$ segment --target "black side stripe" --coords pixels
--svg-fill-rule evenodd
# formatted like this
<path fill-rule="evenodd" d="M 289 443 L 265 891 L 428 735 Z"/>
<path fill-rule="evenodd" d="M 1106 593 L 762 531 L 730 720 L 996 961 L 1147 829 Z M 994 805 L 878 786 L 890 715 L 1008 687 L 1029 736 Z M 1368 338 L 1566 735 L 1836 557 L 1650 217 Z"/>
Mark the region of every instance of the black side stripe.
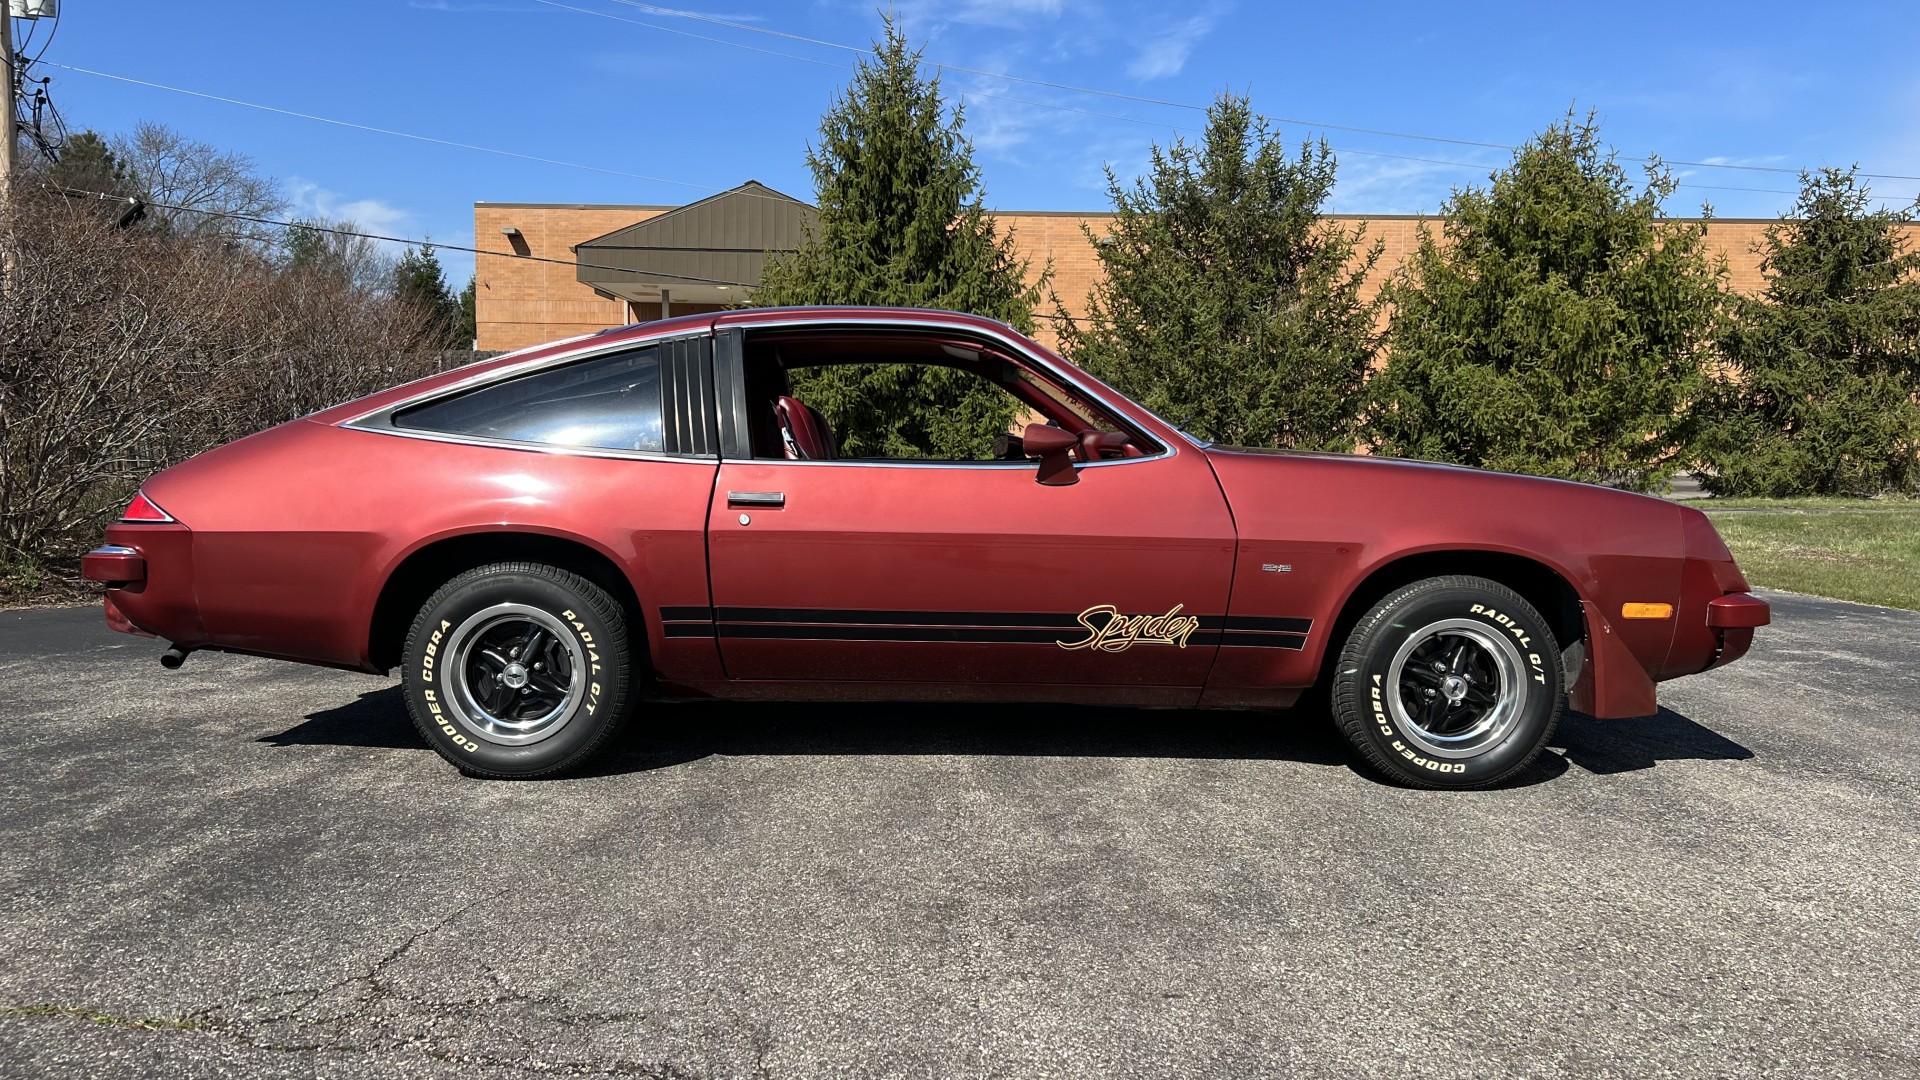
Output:
<path fill-rule="evenodd" d="M 727 607 L 662 607 L 661 614 L 665 636 L 672 638 L 718 637 L 739 639 L 1051 644 L 1085 631 L 1077 615 L 1054 613 L 940 612 L 928 611 Z M 1187 644 L 1303 650 L 1312 625 L 1311 619 L 1203 615 Z"/>
<path fill-rule="evenodd" d="M 1047 628 L 994 628 L 926 626 L 920 627 L 870 626 L 731 624 L 721 623 L 717 629 L 721 638 L 913 642 L 949 642 L 1050 644 L 1060 640 L 1061 631 Z"/>
<path fill-rule="evenodd" d="M 1225 616 L 1222 624 L 1227 631 L 1265 631 L 1295 634 L 1306 634 L 1311 630 L 1312 619 L 1283 617 Z M 1202 622 L 1203 627 L 1210 625 L 1204 616 Z"/>
<path fill-rule="evenodd" d="M 1256 647 L 1300 651 L 1304 649 L 1307 638 L 1306 634 L 1256 633 L 1225 631 L 1217 634 L 1218 644 L 1224 647 Z M 1194 640 L 1198 641 L 1203 635 L 1196 635 Z M 1311 620 L 1296 620 L 1307 624 Z"/>
<path fill-rule="evenodd" d="M 1048 613 L 942 612 L 932 611 L 723 607 L 715 610 L 715 618 L 722 623 L 756 623 L 834 625 L 1029 627 L 1050 627 L 1071 628 L 1079 625 L 1076 616 Z"/>

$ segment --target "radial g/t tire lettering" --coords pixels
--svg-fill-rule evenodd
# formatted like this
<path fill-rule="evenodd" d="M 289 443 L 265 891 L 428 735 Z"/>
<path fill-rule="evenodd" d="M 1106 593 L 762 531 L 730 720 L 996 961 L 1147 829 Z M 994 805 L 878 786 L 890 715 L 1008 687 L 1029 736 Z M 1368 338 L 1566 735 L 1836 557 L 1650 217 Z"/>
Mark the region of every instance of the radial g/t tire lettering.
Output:
<path fill-rule="evenodd" d="M 1511 779 L 1533 762 L 1554 732 L 1564 709 L 1564 679 L 1557 643 L 1546 620 L 1517 593 L 1494 581 L 1470 576 L 1445 576 L 1411 583 L 1382 598 L 1354 627 L 1335 665 L 1331 689 L 1333 715 L 1342 733 L 1365 763 L 1392 779 L 1415 787 L 1476 789 Z"/>
<path fill-rule="evenodd" d="M 547 777 L 577 768 L 605 750 L 625 723 L 638 677 L 623 610 L 602 588 L 569 571 L 542 564 L 517 562 L 476 567 L 452 579 L 430 597 L 415 618 L 405 647 L 402 683 L 409 712 L 419 732 L 441 755 L 470 776 L 499 779 Z"/>

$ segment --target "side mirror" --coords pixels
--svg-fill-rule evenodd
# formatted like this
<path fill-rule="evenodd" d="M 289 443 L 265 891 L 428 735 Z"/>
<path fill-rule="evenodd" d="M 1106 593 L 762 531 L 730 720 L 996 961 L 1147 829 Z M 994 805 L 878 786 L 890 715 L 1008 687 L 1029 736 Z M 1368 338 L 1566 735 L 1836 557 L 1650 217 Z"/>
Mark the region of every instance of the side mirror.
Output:
<path fill-rule="evenodd" d="M 1072 485 L 1078 480 L 1070 452 L 1081 444 L 1078 436 L 1059 428 L 1041 424 L 1031 424 L 1025 429 L 1023 440 L 1025 453 L 1030 458 L 1038 458 L 1040 463 L 1036 478 L 1038 483 L 1054 486 Z"/>

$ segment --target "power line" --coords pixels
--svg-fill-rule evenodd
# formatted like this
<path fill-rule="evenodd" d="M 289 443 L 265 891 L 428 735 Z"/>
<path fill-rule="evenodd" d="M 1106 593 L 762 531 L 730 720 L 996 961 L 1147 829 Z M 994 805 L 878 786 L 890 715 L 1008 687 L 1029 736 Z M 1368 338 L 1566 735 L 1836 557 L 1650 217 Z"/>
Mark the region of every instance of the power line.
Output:
<path fill-rule="evenodd" d="M 713 191 L 726 190 L 714 186 L 568 161 L 386 128 L 308 113 L 71 65 L 44 62 L 47 66 L 130 84 L 361 131 L 376 133 L 439 145 L 657 183 Z"/>
<path fill-rule="evenodd" d="M 557 9 L 647 28 L 725 46 L 846 71 L 856 70 L 853 65 L 837 63 L 795 53 L 758 47 L 708 35 L 697 34 L 610 13 L 580 7 L 553 0 L 534 0 L 540 4 Z M 958 96 L 1003 100 L 1035 107 L 1169 129 L 1179 133 L 1188 130 L 1176 125 L 1117 114 L 1105 113 L 1052 103 L 1017 98 L 978 90 L 957 89 Z M 707 17 L 689 13 L 675 13 L 706 21 Z M 947 70 L 935 64 L 936 70 Z"/>
<path fill-rule="evenodd" d="M 1055 82 L 961 66 L 934 60 L 924 60 L 929 66 L 969 74 L 1118 100 L 1205 113 L 1207 106 Z M 740 31 L 762 34 L 860 54 L 868 49 L 695 12 L 686 11 L 633 0 L 612 0 L 612 2 L 660 15 L 699 21 Z M 1411 140 L 1512 151 L 1519 149 L 1517 145 L 1359 126 L 1315 120 L 1256 114 L 1269 122 Z M 1641 162 L 1661 160 L 1668 164 L 1692 167 L 1797 174 L 1805 170 L 1787 167 L 1750 165 L 1721 162 L 1668 160 L 1647 156 L 1629 156 L 1626 160 Z M 1920 175 L 1861 172 L 1855 175 L 1868 179 L 1920 180 Z M 752 46 L 707 38 L 746 49 Z"/>
<path fill-rule="evenodd" d="M 850 65 L 838 64 L 792 53 L 760 48 L 711 36 L 693 33 L 600 11 L 577 7 L 551 0 L 534 0 L 550 7 L 625 23 L 703 41 L 720 44 L 768 55 L 772 55 L 844 70 L 852 70 Z"/>
<path fill-rule="evenodd" d="M 754 284 L 729 280 L 642 270 L 632 268 L 511 252 L 501 252 L 465 246 L 386 235 L 314 223 L 276 219 L 234 211 L 216 210 L 152 200 L 145 200 L 85 189 L 61 188 L 60 192 L 70 196 L 94 198 L 105 202 L 134 203 L 171 210 L 245 222 L 395 243 L 412 246 L 626 273 L 674 281 L 756 289 Z"/>
<path fill-rule="evenodd" d="M 78 66 L 42 61 L 46 66 L 129 84 L 350 129 L 402 138 L 442 146 L 710 192 L 730 190 L 718 186 L 620 170 L 349 121 Z M 1185 129 L 1169 124 L 973 90 L 957 90 L 960 95 L 1010 101 L 1019 104 L 1171 129 L 1180 134 Z M 547 0 L 536 1 L 553 7 L 593 15 L 748 50 L 802 60 L 806 58 L 688 33 Z M 1491 169 L 1492 165 L 1341 147 L 1329 147 L 1337 153 L 1391 159 L 1470 169 Z M 1708 185 L 1682 181 L 1678 187 L 1786 194 L 1798 194 L 1789 190 Z M 1890 196 L 1872 196 L 1877 201 L 1903 204 L 1912 200 Z M 751 197 L 776 198 L 751 192 L 740 192 Z M 1890 175 L 1859 173 L 1864 178 Z M 1499 144 L 1468 144 L 1498 148 Z M 846 70 L 846 65 L 825 64 Z M 1792 172 L 1784 168 L 1769 171 Z M 1683 165 L 1700 163 L 1668 162 Z"/>
<path fill-rule="evenodd" d="M 853 46 L 634 0 L 610 0 L 637 9 L 862 54 L 869 50 Z M 846 70 L 852 67 L 788 52 L 767 49 L 706 35 L 701 35 L 548 0 L 535 0 L 548 6 L 676 34 L 730 47 Z M 1205 113 L 1208 107 L 1055 83 L 924 60 L 937 71 L 950 71 Z M 1400 132 L 1357 126 L 1256 114 L 1269 122 L 1409 139 L 1421 139 L 1456 145 L 1512 151 L 1520 148 L 1515 145 Z M 1186 132 L 1178 125 L 968 89 L 956 89 L 957 95 L 1009 101 L 1024 105 Z M 1384 158 L 1461 168 L 1484 169 L 1489 165 L 1331 146 L 1335 153 Z M 1665 164 L 1707 168 L 1744 169 L 1797 175 L 1801 170 L 1782 167 L 1749 166 L 1707 162 L 1669 161 Z M 1677 187 L 1701 190 L 1719 190 L 1798 195 L 1794 190 L 1703 184 L 1681 181 Z M 1860 177 L 1884 179 L 1920 179 L 1896 174 L 1857 173 Z M 1900 197 L 1874 196 L 1875 201 L 1901 203 L 1912 201 Z M 1645 163 L 1656 160 L 1651 157 L 1629 157 L 1625 160 Z"/>

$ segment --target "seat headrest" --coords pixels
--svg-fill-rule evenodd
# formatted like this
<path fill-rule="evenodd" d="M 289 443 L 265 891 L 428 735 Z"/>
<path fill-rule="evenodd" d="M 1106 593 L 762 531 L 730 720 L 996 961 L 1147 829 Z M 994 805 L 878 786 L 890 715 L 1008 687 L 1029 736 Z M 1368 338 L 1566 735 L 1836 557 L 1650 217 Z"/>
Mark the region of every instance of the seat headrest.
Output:
<path fill-rule="evenodd" d="M 793 396 L 783 395 L 776 399 L 774 409 L 780 430 L 784 456 L 790 460 L 832 460 L 837 457 L 837 445 L 830 428 L 822 414 Z"/>

